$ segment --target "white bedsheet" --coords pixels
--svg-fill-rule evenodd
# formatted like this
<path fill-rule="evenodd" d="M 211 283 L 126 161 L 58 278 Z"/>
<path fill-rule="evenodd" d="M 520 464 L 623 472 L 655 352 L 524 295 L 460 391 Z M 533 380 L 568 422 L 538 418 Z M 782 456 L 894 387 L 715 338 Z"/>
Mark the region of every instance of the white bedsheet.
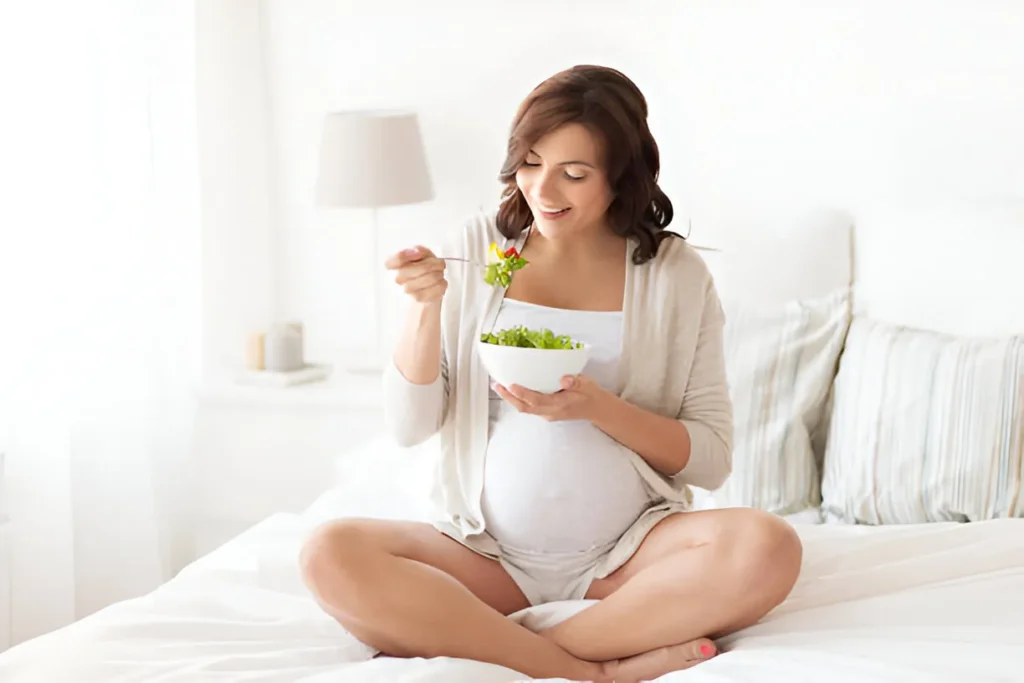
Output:
<path fill-rule="evenodd" d="M 945 524 L 879 528 L 797 525 L 806 548 L 802 575 L 789 600 L 758 624 L 720 642 L 724 654 L 691 670 L 661 677 L 662 683 L 698 681 L 704 683 L 826 681 L 830 682 L 1024 682 L 1024 519 L 962 525 Z M 339 514 L 418 518 L 421 512 L 414 494 L 402 509 L 385 509 L 375 485 L 381 472 L 404 468 L 408 492 L 416 494 L 426 473 L 422 463 L 388 452 L 370 468 L 354 466 L 345 470 L 346 483 L 322 497 L 303 515 L 278 515 L 268 519 L 205 558 L 150 595 L 115 605 L 61 630 L 20 645 L 0 656 L 0 680 L 4 683 L 42 682 L 185 681 L 495 683 L 525 679 L 515 672 L 500 667 L 453 659 L 422 660 L 368 659 L 369 652 L 317 608 L 303 590 L 294 563 L 303 534 L 320 520 Z M 587 605 L 582 601 L 534 608 L 519 616 L 534 626 L 561 619 Z"/>

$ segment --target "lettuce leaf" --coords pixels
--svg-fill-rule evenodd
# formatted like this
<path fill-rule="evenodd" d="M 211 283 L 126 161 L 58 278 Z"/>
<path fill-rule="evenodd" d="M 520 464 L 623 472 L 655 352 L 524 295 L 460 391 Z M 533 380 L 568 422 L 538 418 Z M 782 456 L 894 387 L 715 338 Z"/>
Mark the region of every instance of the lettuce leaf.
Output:
<path fill-rule="evenodd" d="M 549 329 L 531 330 L 523 326 L 517 326 L 494 333 L 485 333 L 481 335 L 481 342 L 497 345 L 530 348 L 565 350 L 583 348 L 583 343 L 572 340 L 568 335 L 556 335 Z"/>
<path fill-rule="evenodd" d="M 504 256 L 496 262 L 488 264 L 485 268 L 484 273 L 484 279 L 485 283 L 491 286 L 498 284 L 505 288 L 509 286 L 511 282 L 512 273 L 524 267 L 528 262 L 516 253 Z"/>

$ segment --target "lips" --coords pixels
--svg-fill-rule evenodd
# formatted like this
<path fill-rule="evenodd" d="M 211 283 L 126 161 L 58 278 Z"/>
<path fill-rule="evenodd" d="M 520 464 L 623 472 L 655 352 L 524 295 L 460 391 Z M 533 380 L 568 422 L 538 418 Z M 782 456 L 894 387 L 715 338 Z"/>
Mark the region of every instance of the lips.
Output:
<path fill-rule="evenodd" d="M 544 208 L 540 208 L 538 209 L 542 216 L 547 219 L 556 219 L 565 216 L 571 209 L 571 207 L 562 209 L 558 210 L 548 210 Z"/>

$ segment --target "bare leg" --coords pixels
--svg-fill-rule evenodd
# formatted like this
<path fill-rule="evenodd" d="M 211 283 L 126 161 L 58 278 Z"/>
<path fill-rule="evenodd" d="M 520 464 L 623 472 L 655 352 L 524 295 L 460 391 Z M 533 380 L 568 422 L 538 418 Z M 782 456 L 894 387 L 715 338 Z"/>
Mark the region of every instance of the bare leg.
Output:
<path fill-rule="evenodd" d="M 577 658 L 551 640 L 534 633 L 505 617 L 528 606 L 527 600 L 499 563 L 477 554 L 425 524 L 365 519 L 348 519 L 330 523 L 315 531 L 303 549 L 301 562 L 304 580 L 322 607 L 356 638 L 388 654 L 404 657 L 457 657 L 498 664 L 535 678 L 566 678 L 572 680 L 601 680 L 602 665 Z"/>
<path fill-rule="evenodd" d="M 543 634 L 579 658 L 597 661 L 616 660 L 605 667 L 618 681 L 647 679 L 693 665 L 715 653 L 709 637 L 720 637 L 755 623 L 788 596 L 798 576 L 802 558 L 801 543 L 791 527 L 775 515 L 744 507 L 676 514 L 664 520 L 654 528 L 631 559 L 610 576 L 593 582 L 586 596 L 601 601 L 548 630 Z"/>

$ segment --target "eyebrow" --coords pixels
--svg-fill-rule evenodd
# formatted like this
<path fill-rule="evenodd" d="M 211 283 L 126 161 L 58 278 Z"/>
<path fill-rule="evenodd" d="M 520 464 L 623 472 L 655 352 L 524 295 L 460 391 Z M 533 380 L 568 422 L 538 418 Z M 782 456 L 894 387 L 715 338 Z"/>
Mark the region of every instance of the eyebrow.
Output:
<path fill-rule="evenodd" d="M 561 161 L 558 165 L 562 166 L 569 165 L 582 165 L 596 170 L 595 166 L 588 162 L 580 160 Z M 531 149 L 528 152 L 538 157 L 541 156 Z"/>

